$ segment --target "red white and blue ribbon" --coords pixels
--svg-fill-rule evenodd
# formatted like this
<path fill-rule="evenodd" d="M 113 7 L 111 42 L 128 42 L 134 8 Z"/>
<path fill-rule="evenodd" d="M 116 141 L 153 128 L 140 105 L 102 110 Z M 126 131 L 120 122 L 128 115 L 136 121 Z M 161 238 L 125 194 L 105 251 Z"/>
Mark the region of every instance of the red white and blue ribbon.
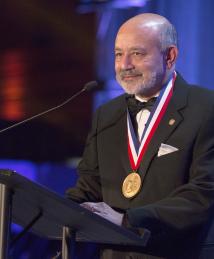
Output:
<path fill-rule="evenodd" d="M 130 117 L 129 112 L 127 112 L 127 117 L 128 139 L 128 153 L 131 167 L 133 171 L 137 171 L 140 165 L 142 159 L 156 130 L 158 127 L 163 116 L 164 115 L 167 108 L 170 100 L 172 96 L 174 84 L 176 77 L 176 72 L 174 72 L 173 77 L 168 83 L 161 91 L 158 97 L 150 114 L 139 143 L 135 134 L 133 128 Z"/>

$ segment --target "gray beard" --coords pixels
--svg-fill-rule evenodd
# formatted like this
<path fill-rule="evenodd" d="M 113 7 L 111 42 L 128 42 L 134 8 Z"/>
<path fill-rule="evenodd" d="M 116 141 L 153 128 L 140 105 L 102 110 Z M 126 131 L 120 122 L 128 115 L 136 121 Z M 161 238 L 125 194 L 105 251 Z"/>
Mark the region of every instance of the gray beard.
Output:
<path fill-rule="evenodd" d="M 148 96 L 151 91 L 152 90 L 156 88 L 156 82 L 158 77 L 157 72 L 153 72 L 149 80 L 146 83 L 142 75 L 142 79 L 141 82 L 131 83 L 126 83 L 121 79 L 117 77 L 117 79 L 118 83 L 119 83 L 126 93 L 131 94 L 138 95 L 142 95 Z"/>

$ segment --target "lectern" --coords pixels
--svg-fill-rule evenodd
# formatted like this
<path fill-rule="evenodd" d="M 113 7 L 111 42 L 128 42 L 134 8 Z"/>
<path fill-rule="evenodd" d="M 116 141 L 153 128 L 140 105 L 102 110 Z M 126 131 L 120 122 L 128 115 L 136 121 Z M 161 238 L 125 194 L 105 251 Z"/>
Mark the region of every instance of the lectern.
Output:
<path fill-rule="evenodd" d="M 75 241 L 93 242 L 104 244 L 121 245 L 141 247 L 145 246 L 149 238 L 150 232 L 146 228 L 140 236 L 122 227 L 116 225 L 83 208 L 76 203 L 61 196 L 51 191 L 45 187 L 33 182 L 26 178 L 11 170 L 0 170 L 0 259 L 7 259 L 10 243 L 9 231 L 11 222 L 21 225 L 24 229 L 22 234 L 29 230 L 37 235 L 50 239 L 62 239 L 62 259 L 71 259 L 74 255 Z"/>

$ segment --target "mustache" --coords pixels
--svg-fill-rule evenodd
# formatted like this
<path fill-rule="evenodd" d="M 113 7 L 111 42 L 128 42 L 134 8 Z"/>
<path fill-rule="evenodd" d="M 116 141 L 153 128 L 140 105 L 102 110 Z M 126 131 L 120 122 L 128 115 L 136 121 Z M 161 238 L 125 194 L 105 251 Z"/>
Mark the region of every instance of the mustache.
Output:
<path fill-rule="evenodd" d="M 121 76 L 122 78 L 128 76 L 143 76 L 142 72 L 141 72 L 134 70 L 127 70 L 129 71 L 125 70 L 120 70 L 122 71 L 119 71 L 120 78 Z"/>

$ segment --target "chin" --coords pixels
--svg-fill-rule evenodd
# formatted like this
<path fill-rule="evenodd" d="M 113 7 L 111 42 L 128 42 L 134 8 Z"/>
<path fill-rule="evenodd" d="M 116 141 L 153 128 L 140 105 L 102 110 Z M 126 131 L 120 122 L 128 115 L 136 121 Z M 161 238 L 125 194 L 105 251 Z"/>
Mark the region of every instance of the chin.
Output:
<path fill-rule="evenodd" d="M 147 92 L 147 91 L 144 87 L 142 90 L 142 87 L 135 87 L 131 86 L 127 87 L 127 85 L 123 84 L 122 87 L 126 93 L 133 95 L 145 95 L 143 94 Z"/>

